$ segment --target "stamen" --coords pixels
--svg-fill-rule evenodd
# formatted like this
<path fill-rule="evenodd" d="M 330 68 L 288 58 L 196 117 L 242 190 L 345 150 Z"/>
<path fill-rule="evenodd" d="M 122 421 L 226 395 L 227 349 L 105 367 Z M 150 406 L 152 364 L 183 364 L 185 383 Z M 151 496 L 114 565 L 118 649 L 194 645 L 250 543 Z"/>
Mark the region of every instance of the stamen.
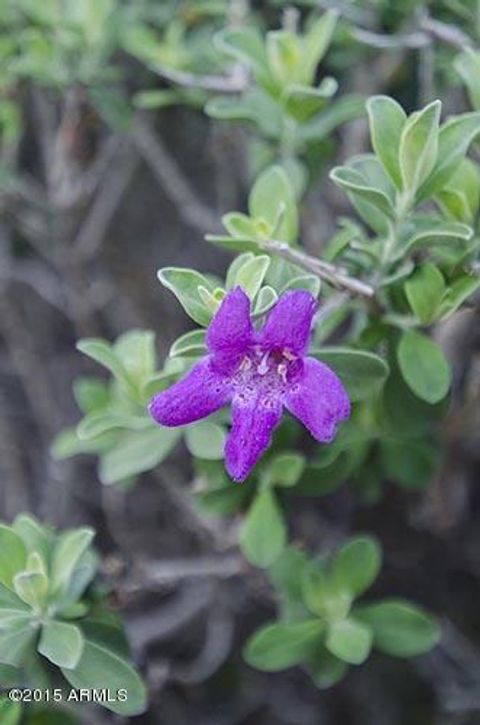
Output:
<path fill-rule="evenodd" d="M 289 350 L 288 349 L 284 349 L 282 352 L 283 357 L 284 357 L 289 361 L 293 361 L 299 358 L 298 357 L 298 356 L 294 354 Z"/>
<path fill-rule="evenodd" d="M 244 372 L 248 371 L 251 367 L 252 363 L 251 359 L 247 356 L 245 356 L 242 360 L 240 364 L 240 372 Z"/>
<path fill-rule="evenodd" d="M 269 354 L 268 350 L 262 358 L 258 366 L 257 365 L 257 370 L 258 374 L 262 376 L 268 373 L 269 369 L 268 360 Z"/>
<path fill-rule="evenodd" d="M 282 363 L 277 366 L 277 373 L 284 383 L 287 383 L 287 365 L 284 363 Z"/>

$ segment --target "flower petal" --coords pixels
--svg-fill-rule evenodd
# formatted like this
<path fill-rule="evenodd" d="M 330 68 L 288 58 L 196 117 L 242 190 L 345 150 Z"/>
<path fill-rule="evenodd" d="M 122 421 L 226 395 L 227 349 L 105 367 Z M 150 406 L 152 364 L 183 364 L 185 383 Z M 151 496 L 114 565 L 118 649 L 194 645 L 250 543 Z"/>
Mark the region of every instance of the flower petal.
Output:
<path fill-rule="evenodd" d="M 267 320 L 259 335 L 259 341 L 267 348 L 286 348 L 298 354 L 304 353 L 308 347 L 311 327 L 317 303 L 312 294 L 305 290 L 293 290 L 283 294 L 268 316 Z"/>
<path fill-rule="evenodd" d="M 336 374 L 326 365 L 312 358 L 306 357 L 303 362 L 303 370 L 300 377 L 288 390 L 283 401 L 288 410 L 303 423 L 314 437 L 320 442 L 330 442 L 335 436 L 338 422 L 347 419 L 350 414 L 350 401 L 347 393 L 342 383 Z"/>
<path fill-rule="evenodd" d="M 270 443 L 273 430 L 281 418 L 282 412 L 282 403 L 277 399 L 269 399 L 263 398 L 259 395 L 251 397 L 236 395 L 232 403 L 232 427 L 225 448 L 225 462 L 228 473 L 236 481 L 243 481 L 248 475 Z"/>
<path fill-rule="evenodd" d="M 207 329 L 206 344 L 211 353 L 241 353 L 252 343 L 254 333 L 250 315 L 250 300 L 241 287 L 236 287 L 226 295 Z"/>
<path fill-rule="evenodd" d="M 149 405 L 149 411 L 153 419 L 159 424 L 171 427 L 184 425 L 205 417 L 216 411 L 230 400 L 232 392 L 232 386 L 229 378 L 219 373 L 212 363 L 211 357 L 206 357 L 200 361 L 190 370 L 186 376 L 166 390 L 161 392 L 154 396 Z"/>

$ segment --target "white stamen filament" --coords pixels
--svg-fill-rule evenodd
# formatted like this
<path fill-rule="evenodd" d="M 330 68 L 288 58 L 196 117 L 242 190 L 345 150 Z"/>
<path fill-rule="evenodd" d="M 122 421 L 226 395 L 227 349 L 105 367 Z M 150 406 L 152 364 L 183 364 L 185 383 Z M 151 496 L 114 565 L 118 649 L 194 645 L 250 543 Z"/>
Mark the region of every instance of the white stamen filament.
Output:
<path fill-rule="evenodd" d="M 245 356 L 242 360 L 240 366 L 240 368 L 241 372 L 245 372 L 249 370 L 251 367 L 251 359 L 247 356 Z"/>
<path fill-rule="evenodd" d="M 269 352 L 266 352 L 262 358 L 258 366 L 257 365 L 257 370 L 258 374 L 262 376 L 266 374 L 269 370 L 268 360 L 269 354 Z"/>
<path fill-rule="evenodd" d="M 280 363 L 277 367 L 277 373 L 284 383 L 287 383 L 287 365 L 284 363 Z"/>

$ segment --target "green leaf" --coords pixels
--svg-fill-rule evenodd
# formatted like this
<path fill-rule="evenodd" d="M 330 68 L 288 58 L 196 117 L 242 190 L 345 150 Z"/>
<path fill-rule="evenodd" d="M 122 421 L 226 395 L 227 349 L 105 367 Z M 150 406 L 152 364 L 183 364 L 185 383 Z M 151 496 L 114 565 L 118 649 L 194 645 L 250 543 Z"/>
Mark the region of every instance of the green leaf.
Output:
<path fill-rule="evenodd" d="M 244 264 L 250 260 L 254 259 L 255 255 L 250 252 L 246 252 L 236 256 L 230 264 L 228 268 L 225 280 L 225 290 L 231 290 L 235 286 L 236 282 L 236 276 L 238 271 Z M 250 219 L 244 215 L 238 215 L 243 217 L 253 224 Z"/>
<path fill-rule="evenodd" d="M 168 428 L 154 425 L 150 430 L 129 432 L 111 449 L 103 455 L 100 462 L 99 475 L 101 482 L 107 485 L 119 482 L 124 479 L 152 469 L 166 458 L 178 441 L 183 432 L 177 428 Z"/>
<path fill-rule="evenodd" d="M 303 551 L 289 545 L 284 550 L 268 571 L 268 576 L 279 595 L 282 619 L 293 621 L 300 619 L 304 619 L 308 614 L 303 599 L 303 590 L 302 585 L 304 572 L 309 565 L 309 560 L 307 554 Z"/>
<path fill-rule="evenodd" d="M 378 392 L 382 387 L 389 374 L 389 367 L 383 359 L 372 353 L 364 351 L 338 347 L 323 347 L 310 352 L 312 356 L 329 366 L 341 379 L 352 401 L 354 402 L 366 399 Z"/>
<path fill-rule="evenodd" d="M 0 701 L 0 720 L 3 725 L 19 725 L 22 717 L 22 707 L 20 703 L 1 698 Z"/>
<path fill-rule="evenodd" d="M 305 457 L 299 453 L 291 452 L 284 452 L 275 456 L 268 464 L 263 474 L 262 479 L 267 485 L 286 487 L 291 487 L 295 485 L 299 479 L 305 467 Z"/>
<path fill-rule="evenodd" d="M 79 351 L 88 356 L 108 369 L 120 383 L 124 385 L 128 391 L 136 395 L 136 389 L 132 379 L 128 372 L 111 345 L 101 339 L 96 339 L 91 338 L 78 341 L 76 346 Z"/>
<path fill-rule="evenodd" d="M 65 667 L 69 669 L 75 668 L 79 663 L 82 653 L 84 645 L 84 637 L 79 627 L 75 625 L 63 622 L 51 620 L 47 622 L 43 625 L 38 647 L 38 652 L 59 667 Z"/>
<path fill-rule="evenodd" d="M 55 437 L 50 450 L 52 457 L 56 460 L 63 460 L 72 456 L 84 453 L 91 453 L 100 454 L 111 447 L 117 437 L 117 432 L 113 431 L 107 432 L 96 438 L 87 440 L 79 440 L 75 427 L 63 430 Z"/>
<path fill-rule="evenodd" d="M 472 48 L 465 48 L 465 50 L 454 59 L 454 67 L 461 77 L 467 87 L 470 103 L 475 110 L 480 111 L 480 53 Z"/>
<path fill-rule="evenodd" d="M 274 493 L 266 487 L 258 492 L 247 514 L 240 536 L 240 547 L 248 561 L 260 568 L 265 568 L 271 565 L 281 553 L 286 544 L 286 529 L 282 513 Z"/>
<path fill-rule="evenodd" d="M 38 631 L 32 624 L 28 615 L 20 615 L 15 625 L 12 621 L 7 630 L 0 630 L 0 661 L 1 663 L 17 667 L 21 666 L 30 653 L 29 650 L 33 649 L 33 643 Z"/>
<path fill-rule="evenodd" d="M 56 602 L 57 611 L 61 612 L 63 617 L 65 617 L 65 610 L 77 605 L 76 604 L 94 577 L 97 572 L 99 564 L 99 560 L 98 556 L 92 548 L 87 548 L 78 560 L 71 575 L 70 580 L 61 599 Z"/>
<path fill-rule="evenodd" d="M 175 341 L 169 351 L 169 357 L 188 356 L 193 356 L 193 357 L 204 354 L 206 350 L 205 343 L 205 330 L 194 330 L 184 334 Z"/>
<path fill-rule="evenodd" d="M 268 285 L 261 288 L 256 299 L 254 308 L 253 313 L 255 316 L 259 316 L 267 312 L 278 300 L 278 296 L 274 289 Z"/>
<path fill-rule="evenodd" d="M 428 105 L 421 111 L 413 113 L 406 122 L 401 133 L 399 152 L 400 169 L 404 188 L 408 194 L 412 198 L 422 183 L 429 175 L 433 169 L 437 160 L 438 150 L 439 123 L 441 108 L 441 101 L 434 101 Z"/>
<path fill-rule="evenodd" d="M 262 37 L 257 29 L 253 27 L 245 27 L 225 30 L 218 33 L 214 36 L 215 45 L 221 50 L 227 53 L 243 63 L 245 63 L 252 68 L 255 77 L 259 83 L 268 83 L 269 72 L 264 42 Z"/>
<path fill-rule="evenodd" d="M 80 559 L 91 543 L 94 537 L 95 533 L 91 528 L 83 527 L 61 534 L 58 538 L 53 551 L 51 571 L 52 583 L 52 591 L 57 592 L 64 591 L 68 586 L 72 575 Z"/>
<path fill-rule="evenodd" d="M 272 90 L 282 92 L 289 84 L 302 81 L 302 49 L 299 37 L 294 33 L 287 30 L 277 30 L 267 32 L 266 37 L 266 51 L 270 72 L 275 82 L 274 86 Z"/>
<path fill-rule="evenodd" d="M 357 597 L 370 587 L 377 577 L 381 567 L 381 549 L 378 543 L 373 537 L 361 536 L 349 540 L 340 550 L 334 559 L 333 568 L 333 575 L 339 587 L 349 592 L 353 597 Z"/>
<path fill-rule="evenodd" d="M 405 381 L 416 395 L 430 404 L 437 403 L 445 397 L 450 387 L 451 381 L 451 372 L 449 364 L 440 348 L 435 342 L 424 335 L 414 330 L 410 330 L 402 333 L 397 350 L 397 358 L 402 375 Z"/>
<path fill-rule="evenodd" d="M 222 460 L 224 456 L 225 437 L 226 438 L 224 429 L 219 425 L 206 421 L 202 421 L 186 428 L 185 431 L 185 442 L 191 454 L 196 457 L 208 460 Z"/>
<path fill-rule="evenodd" d="M 48 580 L 45 574 L 40 572 L 32 572 L 24 571 L 15 575 L 13 581 L 15 591 L 20 598 L 26 603 L 35 609 L 41 608 L 44 603 L 48 593 Z"/>
<path fill-rule="evenodd" d="M 398 259 L 403 258 L 407 253 L 411 253 L 416 250 L 439 245 L 448 245 L 450 242 L 457 243 L 469 240 L 472 236 L 473 230 L 465 224 L 457 222 L 434 222 L 430 219 L 415 220 L 414 230 L 406 234 L 406 239 L 399 246 Z"/>
<path fill-rule="evenodd" d="M 435 194 L 443 188 L 458 168 L 474 138 L 480 133 L 480 112 L 476 112 L 461 114 L 450 119 L 441 127 L 438 139 L 438 159 L 425 182 L 419 190 L 418 200 L 424 200 Z"/>
<path fill-rule="evenodd" d="M 108 404 L 110 395 L 108 388 L 104 381 L 91 377 L 80 377 L 75 380 L 73 384 L 73 393 L 78 406 L 82 412 L 86 414 L 94 410 L 98 410 L 103 408 Z"/>
<path fill-rule="evenodd" d="M 249 665 L 261 670 L 275 672 L 291 667 L 306 659 L 320 637 L 324 629 L 324 625 L 319 619 L 311 619 L 305 621 L 293 623 L 277 623 L 266 625 L 255 633 L 248 641 L 244 650 L 244 657 Z"/>
<path fill-rule="evenodd" d="M 222 218 L 222 223 L 232 237 L 256 239 L 256 229 L 254 221 L 250 217 L 245 214 L 237 212 L 232 212 L 225 214 Z M 235 271 L 247 261 L 253 258 L 253 254 L 247 253 L 236 258 L 231 264 L 229 268 L 229 273 Z M 226 286 L 229 290 L 233 285 L 233 280 L 227 276 Z"/>
<path fill-rule="evenodd" d="M 324 689 L 331 687 L 339 682 L 345 676 L 347 669 L 347 664 L 343 661 L 334 656 L 323 646 L 318 646 L 313 654 L 308 659 L 308 669 L 311 676 L 317 687 Z"/>
<path fill-rule="evenodd" d="M 299 141 L 306 143 L 317 143 L 325 139 L 339 126 L 350 121 L 363 116 L 365 108 L 365 101 L 364 97 L 357 95 L 349 94 L 343 96 L 337 100 L 320 114 L 309 122 L 303 124 L 297 131 Z"/>
<path fill-rule="evenodd" d="M 159 281 L 176 296 L 186 313 L 196 322 L 205 327 L 208 325 L 212 317 L 212 313 L 205 305 L 202 301 L 198 293 L 198 286 L 204 286 L 209 292 L 213 292 L 214 286 L 201 274 L 193 270 L 172 267 L 168 267 L 159 270 L 157 274 Z"/>
<path fill-rule="evenodd" d="M 409 489 L 422 489 L 430 483 L 440 462 L 440 452 L 437 445 L 423 438 L 403 438 L 393 439 L 388 437 L 380 441 L 380 456 L 385 476 L 390 480 Z"/>
<path fill-rule="evenodd" d="M 22 612 L 27 612 L 29 610 L 25 603 L 17 596 L 13 590 L 0 583 L 0 618 L 2 615 L 2 610 L 6 610 L 10 611 L 14 610 L 18 610 Z"/>
<path fill-rule="evenodd" d="M 333 655 L 350 664 L 358 665 L 364 662 L 367 658 L 371 650 L 372 642 L 372 631 L 367 625 L 353 618 L 348 618 L 334 623 L 329 627 L 325 643 L 326 647 Z"/>
<path fill-rule="evenodd" d="M 156 365 L 155 342 L 155 336 L 154 332 L 147 330 L 139 330 L 133 329 L 121 335 L 112 346 L 114 352 L 121 361 L 130 376 L 136 381 L 142 382 L 145 378 L 151 376 L 155 371 Z"/>
<path fill-rule="evenodd" d="M 0 524 L 0 582 L 11 589 L 13 580 L 16 573 L 24 569 L 26 562 L 27 554 L 25 546 L 19 535 L 9 527 Z"/>
<path fill-rule="evenodd" d="M 480 275 L 466 274 L 456 279 L 448 288 L 440 307 L 440 316 L 442 319 L 451 315 L 480 287 Z"/>
<path fill-rule="evenodd" d="M 321 281 L 316 275 L 305 274 L 307 275 L 300 275 L 292 279 L 285 285 L 281 291 L 282 293 L 286 291 L 300 289 L 309 291 L 314 297 L 318 297 L 321 287 Z"/>
<path fill-rule="evenodd" d="M 254 123 L 265 138 L 277 141 L 281 134 L 282 122 L 281 108 L 277 102 L 258 87 L 254 87 L 246 91 L 242 96 L 237 98 L 222 96 L 210 99 L 204 109 L 206 114 L 217 119 L 235 121 L 246 121 Z M 252 236 L 247 231 L 247 237 Z M 239 236 L 237 233 L 232 235 Z"/>
<path fill-rule="evenodd" d="M 128 662 L 103 644 L 86 638 L 81 658 L 77 665 L 74 669 L 62 668 L 62 673 L 69 683 L 76 689 L 87 689 L 106 688 L 113 692 L 120 690 L 127 690 L 127 699 L 123 701 L 119 699 L 102 703 L 106 708 L 120 715 L 127 716 L 137 715 L 145 711 L 147 704 L 147 695 L 145 686 L 137 673 Z"/>
<path fill-rule="evenodd" d="M 230 237 L 219 235 L 208 234 L 204 236 L 206 241 L 222 247 L 233 253 L 248 252 L 253 252 L 258 253 L 260 248 L 258 241 L 253 241 L 249 238 L 242 238 Z"/>
<path fill-rule="evenodd" d="M 405 293 L 411 308 L 422 324 L 428 324 L 434 319 L 439 306 L 445 292 L 445 282 L 442 274 L 436 266 L 431 263 L 426 262 L 418 267 L 413 274 L 404 284 Z"/>
<path fill-rule="evenodd" d="M 241 286 L 250 299 L 254 300 L 262 285 L 266 274 L 270 265 L 270 258 L 266 255 L 259 255 L 245 261 L 243 265 L 238 270 L 236 274 L 234 286 Z"/>
<path fill-rule="evenodd" d="M 136 108 L 147 109 L 152 110 L 150 109 L 166 108 L 172 105 L 181 103 L 182 99 L 182 95 L 176 91 L 169 89 L 156 89 L 137 92 L 132 98 L 133 103 Z"/>
<path fill-rule="evenodd" d="M 360 607 L 355 610 L 355 616 L 370 627 L 373 633 L 374 646 L 386 654 L 399 657 L 413 657 L 427 652 L 437 644 L 440 638 L 440 630 L 436 621 L 427 613 L 406 601 L 391 599 L 376 604 Z"/>
<path fill-rule="evenodd" d="M 478 165 L 466 157 L 462 161 L 455 172 L 441 191 L 437 192 L 436 199 L 445 213 L 457 221 L 472 225 L 478 212 L 480 204 L 480 175 Z"/>
<path fill-rule="evenodd" d="M 369 120 L 371 137 L 373 149 L 397 188 L 402 189 L 402 176 L 400 167 L 399 156 L 400 139 L 407 117 L 401 106 L 396 101 L 389 97 L 380 95 L 369 98 L 366 105 Z"/>
<path fill-rule="evenodd" d="M 286 110 L 295 120 L 303 123 L 307 121 L 322 110 L 328 103 L 337 90 L 338 84 L 335 79 L 327 77 L 323 79 L 320 85 L 316 88 L 295 84 L 288 86 L 284 93 L 284 102 Z"/>
<path fill-rule="evenodd" d="M 257 178 L 249 197 L 249 211 L 251 216 L 257 219 L 262 219 L 269 225 L 271 232 L 275 231 L 275 238 L 280 241 L 284 241 L 288 243 L 293 243 L 297 240 L 298 230 L 298 219 L 297 204 L 294 191 L 284 170 L 279 166 L 272 166 L 267 169 Z M 278 220 L 281 215 L 281 220 L 278 226 Z"/>
<path fill-rule="evenodd" d="M 364 176 L 356 169 L 345 166 L 341 166 L 333 168 L 329 175 L 333 182 L 354 196 L 356 196 L 372 205 L 377 210 L 387 217 L 394 218 L 394 210 L 391 202 L 388 196 L 381 190 L 370 185 Z"/>
<path fill-rule="evenodd" d="M 107 432 L 117 429 L 142 430 L 151 427 L 152 421 L 146 414 L 142 415 L 136 415 L 129 413 L 119 413 L 109 410 L 104 411 L 94 412 L 87 415 L 78 425 L 76 429 L 77 435 L 80 440 L 90 440 L 95 439 Z"/>
<path fill-rule="evenodd" d="M 319 63 L 324 56 L 330 44 L 337 23 L 338 13 L 334 10 L 329 10 L 323 14 L 318 19 L 314 20 L 305 35 L 303 40 L 302 59 L 302 71 L 304 83 L 311 84 L 314 82 L 316 70 Z"/>
<path fill-rule="evenodd" d="M 314 614 L 330 622 L 346 618 L 350 609 L 352 598 L 348 590 L 343 587 L 343 583 L 338 583 L 328 568 L 326 561 L 315 561 L 305 568 L 303 573 L 302 584 L 303 599 L 308 609 Z"/>

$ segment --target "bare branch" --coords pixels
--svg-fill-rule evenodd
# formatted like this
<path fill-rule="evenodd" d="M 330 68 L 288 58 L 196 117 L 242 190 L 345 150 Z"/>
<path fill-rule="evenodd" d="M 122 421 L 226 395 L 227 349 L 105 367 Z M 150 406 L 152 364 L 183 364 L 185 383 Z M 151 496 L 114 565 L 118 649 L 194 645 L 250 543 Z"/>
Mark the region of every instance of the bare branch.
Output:
<path fill-rule="evenodd" d="M 199 684 L 213 675 L 225 661 L 229 654 L 232 646 L 234 631 L 234 625 L 233 614 L 223 607 L 215 606 L 210 609 L 207 625 L 205 642 L 197 657 L 187 664 L 176 668 L 172 673 L 171 679 L 187 684 Z"/>
<path fill-rule="evenodd" d="M 245 569 L 245 560 L 237 554 L 219 556 L 207 556 L 192 558 L 144 561 L 138 565 L 143 586 L 150 589 L 164 586 L 169 583 L 181 581 L 187 579 L 204 579 L 208 577 L 226 579 L 240 574 Z"/>
<path fill-rule="evenodd" d="M 248 87 L 249 81 L 249 77 L 245 67 L 241 65 L 236 64 L 229 75 L 200 75 L 181 70 L 158 65 L 150 66 L 152 71 L 164 79 L 182 87 L 192 88 L 221 93 L 239 93 L 243 91 Z"/>
<path fill-rule="evenodd" d="M 78 261 L 91 258 L 97 252 L 103 241 L 109 225 L 129 184 L 138 165 L 139 158 L 132 148 L 128 145 L 116 155 L 117 162 L 114 171 L 107 176 L 104 183 L 100 188 L 92 203 L 88 214 L 73 244 L 73 251 Z"/>
<path fill-rule="evenodd" d="M 291 247 L 285 243 L 273 240 L 262 243 L 261 248 L 268 253 L 274 254 L 322 279 L 338 289 L 343 289 L 357 296 L 373 299 L 375 295 L 375 291 L 372 286 L 360 280 L 350 277 L 342 270 L 329 263 L 311 256 Z"/>
<path fill-rule="evenodd" d="M 158 136 L 150 126 L 145 117 L 138 113 L 133 126 L 132 137 L 140 153 L 161 185 L 165 193 L 176 206 L 180 214 L 189 225 L 199 229 L 203 232 L 218 228 L 218 220 L 212 210 L 201 201 Z"/>
<path fill-rule="evenodd" d="M 420 28 L 433 37 L 446 43 L 454 47 L 459 50 L 464 50 L 469 47 L 473 47 L 473 43 L 470 37 L 457 27 L 448 24 L 434 19 L 425 14 L 420 23 Z"/>
<path fill-rule="evenodd" d="M 360 42 L 369 46 L 381 49 L 400 49 L 404 48 L 415 49 L 422 48 L 429 45 L 431 41 L 429 37 L 426 33 L 417 31 L 409 33 L 394 34 L 390 35 L 377 33 L 360 28 L 353 27 L 350 31 L 353 37 Z"/>
<path fill-rule="evenodd" d="M 369 27 L 374 27 L 376 23 L 376 14 L 368 9 L 356 7 L 353 3 L 348 0 L 317 0 L 317 6 L 323 10 L 335 10 L 343 17 L 347 20 Z"/>

